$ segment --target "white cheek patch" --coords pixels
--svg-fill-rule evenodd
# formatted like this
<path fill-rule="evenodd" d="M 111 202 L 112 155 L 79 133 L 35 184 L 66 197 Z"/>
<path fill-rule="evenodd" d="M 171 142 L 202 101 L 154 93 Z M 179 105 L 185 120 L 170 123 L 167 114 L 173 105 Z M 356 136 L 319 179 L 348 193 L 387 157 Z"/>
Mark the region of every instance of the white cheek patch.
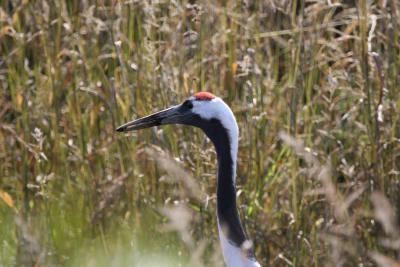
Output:
<path fill-rule="evenodd" d="M 239 131 L 237 123 L 235 117 L 233 113 L 227 104 L 220 98 L 217 97 L 211 100 L 199 101 L 193 100 L 193 105 L 192 112 L 199 115 L 203 119 L 209 120 L 214 119 L 219 120 L 224 128 L 228 131 L 228 135 L 230 139 L 231 149 L 231 155 L 233 162 L 235 170 L 236 168 L 236 160 L 238 148 L 238 143 Z"/>

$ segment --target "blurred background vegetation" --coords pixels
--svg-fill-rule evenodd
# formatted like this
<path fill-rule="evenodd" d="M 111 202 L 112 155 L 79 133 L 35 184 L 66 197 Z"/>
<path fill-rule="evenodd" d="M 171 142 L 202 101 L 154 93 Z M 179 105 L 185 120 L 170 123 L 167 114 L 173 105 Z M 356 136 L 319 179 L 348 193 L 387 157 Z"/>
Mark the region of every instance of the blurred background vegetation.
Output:
<path fill-rule="evenodd" d="M 237 186 L 240 212 L 262 266 L 400 266 L 400 237 L 398 208 L 400 203 L 400 114 L 399 73 L 400 67 L 399 16 L 400 2 L 396 0 L 356 1 L 319 0 L 167 1 L 137 1 L 75 0 L 67 1 L 1 0 L 0 12 L 0 266 L 224 266 L 219 247 L 215 215 L 216 159 L 212 145 L 199 130 L 173 126 L 147 130 L 125 136 L 115 132 L 116 126 L 131 119 L 180 102 L 198 90 L 210 91 L 224 99 L 233 109 L 241 129 Z"/>

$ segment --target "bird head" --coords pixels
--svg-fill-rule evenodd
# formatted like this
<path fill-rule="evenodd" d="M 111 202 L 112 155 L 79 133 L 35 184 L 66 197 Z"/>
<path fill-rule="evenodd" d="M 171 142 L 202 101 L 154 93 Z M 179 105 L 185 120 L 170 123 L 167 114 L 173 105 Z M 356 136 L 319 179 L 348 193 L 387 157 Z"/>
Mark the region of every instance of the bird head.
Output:
<path fill-rule="evenodd" d="M 218 134 L 219 128 L 223 127 L 222 130 L 225 130 L 230 133 L 227 135 L 238 135 L 238 129 L 234 115 L 228 105 L 220 98 L 208 92 L 199 92 L 189 98 L 180 104 L 160 111 L 145 117 L 137 119 L 119 126 L 116 130 L 119 132 L 125 132 L 147 128 L 155 126 L 171 124 L 178 124 L 194 126 L 200 128 L 213 140 L 213 135 Z"/>

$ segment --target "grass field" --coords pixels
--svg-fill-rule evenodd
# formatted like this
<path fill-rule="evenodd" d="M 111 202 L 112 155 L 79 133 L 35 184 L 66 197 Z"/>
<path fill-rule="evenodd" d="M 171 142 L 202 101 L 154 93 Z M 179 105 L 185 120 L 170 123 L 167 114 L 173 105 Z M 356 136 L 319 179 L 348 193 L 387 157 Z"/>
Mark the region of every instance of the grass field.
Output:
<path fill-rule="evenodd" d="M 180 102 L 196 91 L 210 91 L 224 99 L 233 109 L 240 127 L 239 167 L 237 182 L 239 209 L 255 248 L 257 258 L 262 266 L 400 266 L 400 92 L 400 4 L 399 0 L 353 1 L 317 0 L 215 1 L 131 1 L 79 0 L 63 1 L 1 0 L 0 9 L 0 266 L 224 266 L 219 246 L 216 219 L 216 157 L 211 142 L 197 129 L 168 126 L 125 135 L 116 133 L 115 128 L 124 122 Z"/>

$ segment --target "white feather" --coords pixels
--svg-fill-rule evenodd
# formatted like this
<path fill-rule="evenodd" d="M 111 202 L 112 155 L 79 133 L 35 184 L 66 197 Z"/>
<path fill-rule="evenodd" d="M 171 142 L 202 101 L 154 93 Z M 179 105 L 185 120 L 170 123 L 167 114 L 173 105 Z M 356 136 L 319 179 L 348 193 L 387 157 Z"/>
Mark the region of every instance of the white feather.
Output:
<path fill-rule="evenodd" d="M 227 267 L 261 267 L 259 263 L 257 261 L 247 258 L 247 257 L 244 251 L 240 248 L 230 243 L 228 239 L 226 237 L 219 223 L 218 224 L 218 228 L 220 239 L 221 246 L 225 263 L 226 263 Z"/>

